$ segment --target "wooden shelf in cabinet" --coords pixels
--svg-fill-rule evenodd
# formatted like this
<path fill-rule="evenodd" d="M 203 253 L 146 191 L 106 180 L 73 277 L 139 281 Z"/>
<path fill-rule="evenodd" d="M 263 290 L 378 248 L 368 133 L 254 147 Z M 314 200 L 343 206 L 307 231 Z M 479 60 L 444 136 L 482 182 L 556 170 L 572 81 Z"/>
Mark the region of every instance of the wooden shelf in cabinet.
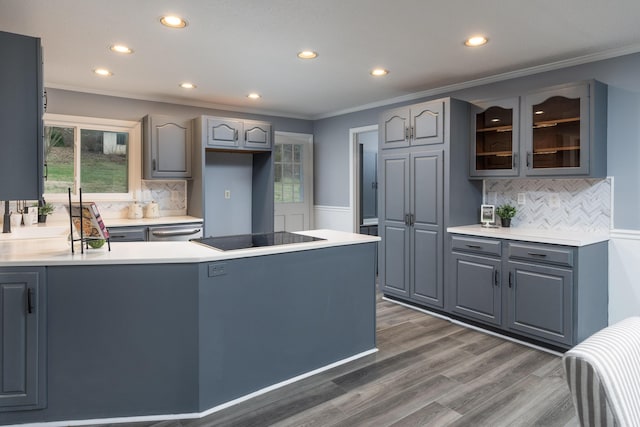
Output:
<path fill-rule="evenodd" d="M 476 133 L 483 132 L 509 132 L 513 130 L 513 126 L 509 125 L 504 125 L 506 126 L 499 126 L 486 128 L 482 128 L 476 129 Z"/>
<path fill-rule="evenodd" d="M 580 150 L 580 146 L 569 146 L 567 147 L 560 147 L 546 148 L 542 150 L 535 151 L 533 154 L 536 155 L 540 155 L 555 154 L 560 151 L 575 151 Z"/>
<path fill-rule="evenodd" d="M 488 152 L 476 153 L 477 158 L 478 157 L 488 156 L 505 157 L 509 157 L 513 155 L 512 151 L 496 151 L 494 152 Z"/>
<path fill-rule="evenodd" d="M 580 117 L 570 117 L 572 118 L 568 118 L 553 120 L 549 120 L 539 121 L 534 123 L 533 126 L 534 129 L 550 127 L 556 126 L 559 124 L 567 123 L 580 122 Z"/>

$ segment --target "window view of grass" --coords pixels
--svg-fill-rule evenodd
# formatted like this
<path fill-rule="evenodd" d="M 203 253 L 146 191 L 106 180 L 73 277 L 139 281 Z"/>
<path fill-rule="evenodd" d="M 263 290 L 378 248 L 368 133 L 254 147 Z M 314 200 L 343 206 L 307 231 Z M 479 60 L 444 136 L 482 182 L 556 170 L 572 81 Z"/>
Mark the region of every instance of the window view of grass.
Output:
<path fill-rule="evenodd" d="M 45 129 L 45 135 L 47 170 L 47 179 L 45 183 L 45 193 L 66 193 L 68 188 L 73 188 L 74 176 L 79 173 L 80 179 L 80 185 L 84 193 L 128 193 L 128 177 L 127 156 L 128 134 L 104 131 L 88 130 L 81 130 L 80 147 L 80 171 L 74 169 L 74 127 L 67 128 L 48 126 Z"/>

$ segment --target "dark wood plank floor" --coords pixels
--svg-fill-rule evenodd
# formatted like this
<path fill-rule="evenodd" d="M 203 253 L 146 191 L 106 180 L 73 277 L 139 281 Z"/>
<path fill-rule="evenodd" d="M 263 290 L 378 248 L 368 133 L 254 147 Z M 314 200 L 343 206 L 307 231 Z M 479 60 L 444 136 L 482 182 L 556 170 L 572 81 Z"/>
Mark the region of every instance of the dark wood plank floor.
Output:
<path fill-rule="evenodd" d="M 136 427 L 275 426 L 487 426 L 578 426 L 559 357 L 470 329 L 379 299 L 377 306 L 377 353 L 257 397 L 201 419 L 129 424 Z"/>

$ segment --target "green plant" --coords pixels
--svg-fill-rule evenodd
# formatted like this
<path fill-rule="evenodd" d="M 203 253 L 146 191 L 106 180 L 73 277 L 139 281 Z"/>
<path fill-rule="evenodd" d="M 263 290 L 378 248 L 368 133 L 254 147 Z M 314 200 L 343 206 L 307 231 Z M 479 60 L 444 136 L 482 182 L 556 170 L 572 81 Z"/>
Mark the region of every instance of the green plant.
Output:
<path fill-rule="evenodd" d="M 516 208 L 512 205 L 508 204 L 504 204 L 496 208 L 496 215 L 497 215 L 501 218 L 506 219 L 510 219 L 514 217 L 516 213 Z"/>
<path fill-rule="evenodd" d="M 38 215 L 48 215 L 54 211 L 55 209 L 53 205 L 49 203 L 45 203 L 44 205 L 38 207 Z"/>

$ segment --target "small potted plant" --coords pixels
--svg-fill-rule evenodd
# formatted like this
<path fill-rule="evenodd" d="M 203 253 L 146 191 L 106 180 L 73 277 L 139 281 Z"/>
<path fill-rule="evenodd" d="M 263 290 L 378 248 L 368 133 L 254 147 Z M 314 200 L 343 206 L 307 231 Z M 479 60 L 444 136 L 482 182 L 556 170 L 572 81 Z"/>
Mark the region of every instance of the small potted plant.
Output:
<path fill-rule="evenodd" d="M 501 227 L 510 227 L 511 219 L 515 216 L 516 212 L 516 208 L 512 205 L 507 203 L 500 206 L 496 208 L 496 213 L 501 219 Z"/>
<path fill-rule="evenodd" d="M 55 209 L 53 205 L 49 203 L 45 203 L 38 207 L 38 223 L 46 223 L 46 221 L 47 215 L 51 214 Z"/>

